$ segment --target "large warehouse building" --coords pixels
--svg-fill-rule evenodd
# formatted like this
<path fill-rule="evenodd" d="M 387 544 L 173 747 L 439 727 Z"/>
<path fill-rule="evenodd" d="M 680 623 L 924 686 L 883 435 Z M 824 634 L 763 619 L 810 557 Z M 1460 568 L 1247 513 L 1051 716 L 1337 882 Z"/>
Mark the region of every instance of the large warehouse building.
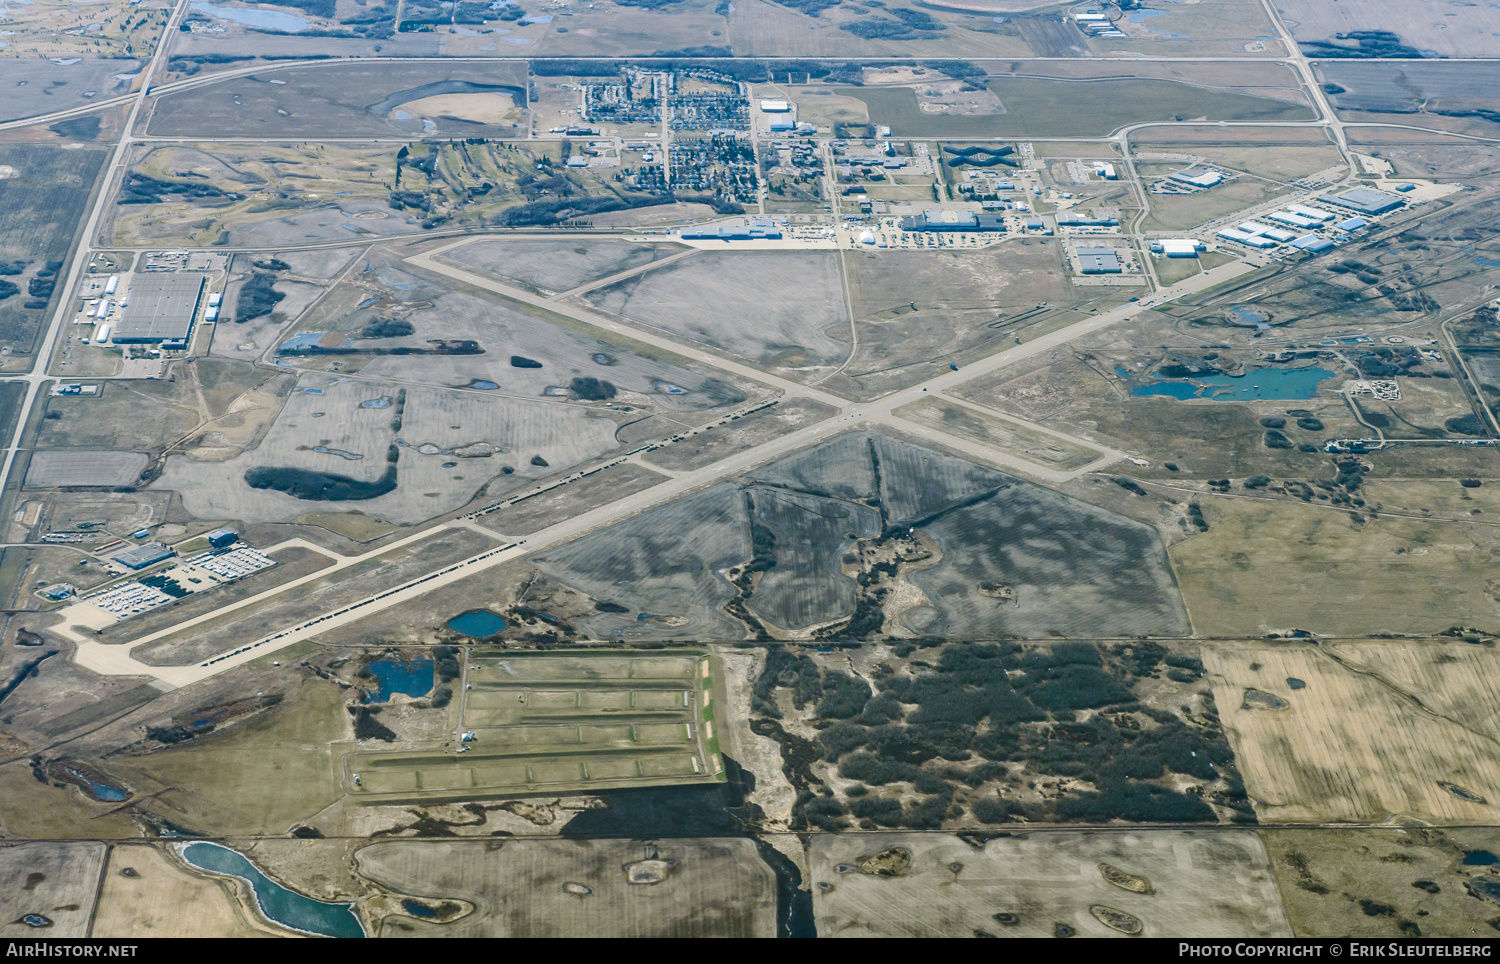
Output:
<path fill-rule="evenodd" d="M 1379 215 L 1398 208 L 1405 203 L 1402 197 L 1365 187 L 1357 187 L 1337 195 L 1323 197 L 1324 201 L 1368 215 Z"/>
<path fill-rule="evenodd" d="M 136 274 L 130 286 L 127 306 L 120 321 L 114 329 L 112 341 L 116 344 L 157 344 L 166 349 L 185 350 L 196 317 L 207 275 L 192 273 L 165 273 L 161 274 Z"/>
<path fill-rule="evenodd" d="M 899 229 L 908 232 L 1003 232 L 1005 228 L 1003 215 L 990 213 L 975 214 L 969 211 L 931 209 L 914 216 L 900 218 Z"/>
<path fill-rule="evenodd" d="M 773 218 L 754 216 L 746 220 L 720 223 L 697 227 L 684 227 L 679 234 L 682 239 L 745 240 L 780 239 L 783 233 L 780 226 Z"/>

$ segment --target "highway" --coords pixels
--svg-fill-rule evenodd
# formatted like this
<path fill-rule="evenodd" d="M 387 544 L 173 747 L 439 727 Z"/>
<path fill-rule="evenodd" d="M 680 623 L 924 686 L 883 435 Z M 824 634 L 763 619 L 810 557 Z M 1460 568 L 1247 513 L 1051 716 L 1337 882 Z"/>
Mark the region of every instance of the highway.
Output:
<path fill-rule="evenodd" d="M 98 192 L 66 272 L 60 278 L 60 291 L 53 317 L 42 338 L 31 370 L 25 374 L 6 377 L 25 381 L 28 387 L 15 428 L 0 465 L 1 493 L 14 484 L 19 489 L 19 479 L 12 479 L 12 470 L 41 386 L 46 381 L 53 357 L 62 342 L 62 332 L 72 316 L 74 300 L 72 296 L 94 252 L 93 242 L 104 214 L 112 202 L 112 186 L 128 164 L 130 148 L 133 142 L 130 133 L 147 98 L 151 79 L 160 67 L 167 44 L 159 43 L 152 58 L 142 72 L 139 90 L 129 96 L 130 109 L 120 139 L 98 184 Z M 176 29 L 188 6 L 188 0 L 176 0 L 164 28 L 168 37 Z"/>

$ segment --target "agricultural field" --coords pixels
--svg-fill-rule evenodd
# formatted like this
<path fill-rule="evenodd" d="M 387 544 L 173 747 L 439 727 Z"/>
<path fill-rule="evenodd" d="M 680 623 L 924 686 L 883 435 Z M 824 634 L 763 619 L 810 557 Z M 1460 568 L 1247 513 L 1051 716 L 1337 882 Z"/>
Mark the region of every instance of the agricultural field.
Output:
<path fill-rule="evenodd" d="M 1333 5 L 1311 0 L 1273 0 L 1306 56 L 1317 58 L 1338 49 L 1359 51 L 1354 57 L 1493 57 L 1496 52 L 1495 33 L 1500 30 L 1500 15 L 1485 6 L 1434 5 L 1415 9 L 1397 0 L 1357 0 Z M 1365 32 L 1390 35 L 1369 43 L 1340 38 L 1344 35 Z"/>
<path fill-rule="evenodd" d="M 602 602 L 627 609 L 624 613 L 602 613 L 583 622 L 584 630 L 593 638 L 735 638 L 745 631 L 720 610 L 736 595 L 734 587 L 719 572 L 745 562 L 753 554 L 743 497 L 735 485 L 722 483 L 701 493 L 693 494 L 543 554 L 532 560 L 539 570 Z"/>
<path fill-rule="evenodd" d="M 961 57 L 973 58 L 1038 55 L 1050 55 L 1050 51 L 1038 49 L 1012 24 L 997 24 L 990 15 L 975 16 L 943 5 L 893 2 L 876 11 L 859 4 L 810 7 L 807 12 L 767 0 L 746 0 L 729 8 L 727 38 L 736 57 L 780 56 L 813 57 L 863 56 L 896 58 Z M 1070 28 L 1082 49 L 1083 38 Z"/>
<path fill-rule="evenodd" d="M 383 841 L 358 850 L 355 866 L 360 876 L 393 890 L 467 901 L 475 912 L 451 924 L 433 925 L 412 917 L 388 919 L 379 933 L 384 937 L 766 937 L 775 936 L 777 915 L 776 878 L 749 838 L 678 838 L 647 843 L 623 840 Z"/>
<path fill-rule="evenodd" d="M 345 757 L 342 784 L 351 799 L 363 802 L 423 802 L 505 796 L 529 792 L 559 793 L 723 781 L 723 768 L 714 731 L 713 675 L 708 654 L 692 653 L 629 657 L 583 652 L 551 656 L 512 657 L 480 649 L 463 669 L 464 690 L 457 695 L 456 729 L 468 735 L 456 747 L 452 741 L 411 750 L 356 752 Z"/>
<path fill-rule="evenodd" d="M 139 59 L 122 60 L 94 57 L 67 57 L 57 60 L 29 57 L 13 58 L 2 56 L 10 51 L 0 47 L 0 88 L 7 90 L 7 96 L 0 108 L 0 121 L 10 121 L 86 104 L 102 96 L 118 96 L 127 92 L 144 63 Z"/>
<path fill-rule="evenodd" d="M 274 936 L 231 895 L 227 882 L 203 877 L 188 870 L 163 848 L 149 845 L 116 845 L 111 849 L 109 871 L 105 876 L 93 922 L 92 936 L 104 938 L 162 937 L 205 937 L 254 938 Z"/>
<path fill-rule="evenodd" d="M 945 938 L 1086 936 L 1091 937 L 1288 937 L 1292 935 L 1264 845 L 1252 831 L 1217 833 L 1153 830 L 1137 832 L 1039 832 L 989 839 L 976 835 L 904 834 L 816 835 L 809 849 L 815 911 L 819 937 Z"/>
<path fill-rule="evenodd" d="M 167 65 L 175 80 L 254 65 L 260 57 L 270 66 L 281 66 L 274 61 L 327 59 L 334 57 L 432 57 L 442 53 L 442 40 L 435 31 L 397 32 L 397 14 L 402 5 L 394 0 L 368 0 L 363 4 L 346 0 L 296 0 L 280 4 L 238 3 L 233 6 L 219 4 L 191 9 L 184 20 L 189 30 L 174 36 Z M 410 15 L 419 19 L 423 8 L 413 4 Z"/>
<path fill-rule="evenodd" d="M 1490 553 L 1496 542 L 1490 526 L 1462 521 L 1435 522 L 1321 504 L 1241 498 L 1199 498 L 1208 530 L 1173 546 L 1169 553 L 1196 631 L 1209 636 L 1254 635 L 1295 630 L 1332 635 L 1391 633 L 1435 634 L 1459 625 L 1494 625 L 1497 612 Z"/>
<path fill-rule="evenodd" d="M 1300 643 L 1231 642 L 1204 644 L 1202 656 L 1224 726 L 1258 817 L 1268 823 L 1381 822 L 1391 818 L 1435 824 L 1480 825 L 1494 823 L 1500 798 L 1500 769 L 1491 750 L 1495 739 L 1493 724 L 1476 722 L 1464 701 L 1469 695 L 1490 701 L 1495 659 L 1489 650 L 1456 640 Z"/>
<path fill-rule="evenodd" d="M 1491 73 L 1478 64 L 1445 62 L 1394 64 L 1371 61 L 1330 61 L 1318 66 L 1333 105 L 1348 119 L 1362 121 L 1376 120 L 1494 135 L 1495 118 L 1487 113 L 1500 91 Z M 1488 55 L 1493 57 L 1497 42 L 1491 37 L 1486 41 L 1490 48 Z M 1465 16 L 1485 16 L 1476 8 L 1465 11 Z M 1500 16 L 1489 15 L 1500 29 Z"/>
<path fill-rule="evenodd" d="M 48 937 L 69 938 L 87 937 L 107 847 L 99 842 L 81 842 L 65 843 L 8 843 L 0 846 L 0 917 L 0 937 L 19 938 L 35 936 L 37 931 L 21 919 L 30 915 L 44 917 L 49 921 L 44 932 Z"/>
<path fill-rule="evenodd" d="M 1409 938 L 1472 938 L 1483 923 L 1495 927 L 1494 887 L 1497 882 L 1489 856 L 1500 849 L 1494 828 L 1441 828 L 1412 827 L 1405 829 L 1283 829 L 1261 831 L 1283 897 L 1287 916 L 1298 935 Z"/>
<path fill-rule="evenodd" d="M 68 150 L 29 144 L 0 144 L 0 350 L 0 372 L 28 371 L 34 362 L 36 343 L 57 297 L 64 295 L 55 290 L 82 217 L 106 152 L 90 147 Z"/>

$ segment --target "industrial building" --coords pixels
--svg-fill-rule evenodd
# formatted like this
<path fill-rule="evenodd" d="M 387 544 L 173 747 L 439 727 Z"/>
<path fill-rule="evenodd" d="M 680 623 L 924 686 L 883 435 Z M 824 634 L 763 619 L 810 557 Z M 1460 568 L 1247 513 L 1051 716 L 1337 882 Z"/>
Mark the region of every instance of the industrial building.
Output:
<path fill-rule="evenodd" d="M 1224 175 L 1216 171 L 1191 169 L 1168 175 L 1171 180 L 1201 188 L 1210 188 L 1224 180 Z"/>
<path fill-rule="evenodd" d="M 224 548 L 232 545 L 239 540 L 238 533 L 232 530 L 226 528 L 222 528 L 209 532 L 207 536 L 210 546 L 214 548 Z"/>
<path fill-rule="evenodd" d="M 1315 254 L 1335 247 L 1335 242 L 1310 234 L 1290 242 L 1291 247 L 1306 251 Z"/>
<path fill-rule="evenodd" d="M 1335 226 L 1335 230 L 1345 233 L 1349 233 L 1364 227 L 1369 224 L 1368 220 L 1358 217 L 1353 217 L 1341 222 Z"/>
<path fill-rule="evenodd" d="M 166 559 L 171 558 L 174 554 L 172 550 L 160 542 L 151 542 L 136 546 L 113 557 L 115 561 L 133 570 L 141 570 Z"/>
<path fill-rule="evenodd" d="M 1160 253 L 1169 258 L 1195 258 L 1204 245 L 1196 239 L 1164 239 L 1150 243 L 1150 249 L 1154 252 Z"/>
<path fill-rule="evenodd" d="M 1342 207 L 1351 209 L 1367 215 L 1379 215 L 1401 207 L 1405 200 L 1399 196 L 1364 187 L 1357 187 L 1337 195 L 1323 197 L 1323 201 Z"/>
<path fill-rule="evenodd" d="M 729 222 L 698 227 L 683 228 L 680 234 L 681 239 L 742 240 L 782 239 L 781 225 L 769 217 L 751 217 L 742 222 Z"/>
<path fill-rule="evenodd" d="M 165 349 L 186 349 L 206 281 L 204 274 L 174 273 L 137 275 L 130 286 L 128 304 L 113 332 L 113 343 L 118 344 L 147 343 L 160 345 Z"/>
<path fill-rule="evenodd" d="M 1238 243 L 1261 249 L 1277 247 L 1278 242 L 1261 234 L 1253 234 L 1238 230 L 1226 228 L 1217 232 L 1218 237 Z"/>
<path fill-rule="evenodd" d="M 1304 229 L 1315 227 L 1320 223 L 1315 219 L 1288 211 L 1278 211 L 1266 215 L 1267 219 L 1283 224 Z"/>
<path fill-rule="evenodd" d="M 1288 204 L 1286 210 L 1300 215 L 1311 218 L 1319 222 L 1326 222 L 1334 219 L 1336 215 L 1328 211 L 1299 204 Z"/>
<path fill-rule="evenodd" d="M 1056 217 L 1057 224 L 1061 227 L 1084 228 L 1109 228 L 1118 226 L 1118 218 L 1110 216 L 1085 216 L 1072 211 L 1062 211 Z"/>
<path fill-rule="evenodd" d="M 1238 230 L 1253 235 L 1263 235 L 1279 242 L 1286 242 L 1297 236 L 1293 233 L 1279 229 L 1253 221 L 1249 221 L 1238 224 Z"/>
<path fill-rule="evenodd" d="M 767 113 L 783 113 L 790 112 L 792 107 L 789 101 L 781 99 L 764 99 L 759 101 L 760 111 Z"/>
<path fill-rule="evenodd" d="M 902 231 L 925 232 L 1004 232 L 1004 216 L 997 214 L 950 210 L 924 210 L 918 215 L 901 218 L 899 225 Z"/>
<path fill-rule="evenodd" d="M 1113 248 L 1099 246 L 1078 247 L 1075 252 L 1082 273 L 1086 275 L 1093 274 L 1120 273 L 1124 270 L 1118 254 Z"/>

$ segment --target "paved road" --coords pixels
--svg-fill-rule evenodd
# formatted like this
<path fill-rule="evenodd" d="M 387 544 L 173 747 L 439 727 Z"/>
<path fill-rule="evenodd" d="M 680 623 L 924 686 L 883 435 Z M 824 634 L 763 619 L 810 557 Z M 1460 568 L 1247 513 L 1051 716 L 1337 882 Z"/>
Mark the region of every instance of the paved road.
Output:
<path fill-rule="evenodd" d="M 12 470 L 42 383 L 48 380 L 48 372 L 53 356 L 61 342 L 61 331 L 70 322 L 74 301 L 71 293 L 77 290 L 82 275 L 93 253 L 93 240 L 105 212 L 112 202 L 112 186 L 128 162 L 132 140 L 129 135 L 146 100 L 151 80 L 160 66 L 167 44 L 162 41 L 140 76 L 140 90 L 126 98 L 131 106 L 121 135 L 100 183 L 99 192 L 77 243 L 77 248 L 62 280 L 61 291 L 53 318 L 42 339 L 31 372 L 9 377 L 27 382 L 27 389 L 10 443 L 5 450 L 0 475 L 6 487 L 20 482 L 12 477 Z M 176 0 L 165 27 L 167 37 L 175 30 L 188 6 L 188 0 Z"/>
<path fill-rule="evenodd" d="M 703 468 L 680 473 L 655 486 L 569 518 L 517 542 L 501 546 L 392 587 L 382 588 L 360 602 L 307 619 L 200 665 L 155 668 L 135 660 L 130 653 L 141 645 L 236 611 L 391 550 L 420 541 L 464 523 L 447 523 L 422 530 L 393 544 L 358 557 L 345 557 L 332 567 L 124 645 L 106 645 L 85 635 L 84 627 L 67 624 L 51 629 L 77 643 L 77 663 L 100 674 L 149 676 L 171 686 L 188 685 L 382 611 L 496 566 L 571 540 L 692 491 L 738 475 L 838 433 L 872 425 L 893 425 L 933 436 L 931 429 L 911 425 L 892 415 L 896 408 L 985 376 L 1133 317 L 1153 306 L 1223 283 L 1259 267 L 1253 262 L 1239 261 L 1205 272 L 1137 303 L 1126 305 L 989 356 L 977 362 L 869 403 L 853 403 L 779 378 L 795 396 L 834 398 L 840 411 L 837 415 L 729 456 Z M 651 334 L 650 342 L 722 369 L 725 360 Z M 648 341 L 636 330 L 585 314 L 586 321 L 625 336 Z M 956 440 L 982 458 L 998 462 L 997 453 L 963 440 Z M 430 253 L 423 266 L 445 272 L 459 270 L 430 260 Z M 748 369 L 758 381 L 766 382 L 776 377 Z M 551 310 L 559 306 L 540 298 Z M 1054 430 L 1041 430 L 1066 438 Z"/>

